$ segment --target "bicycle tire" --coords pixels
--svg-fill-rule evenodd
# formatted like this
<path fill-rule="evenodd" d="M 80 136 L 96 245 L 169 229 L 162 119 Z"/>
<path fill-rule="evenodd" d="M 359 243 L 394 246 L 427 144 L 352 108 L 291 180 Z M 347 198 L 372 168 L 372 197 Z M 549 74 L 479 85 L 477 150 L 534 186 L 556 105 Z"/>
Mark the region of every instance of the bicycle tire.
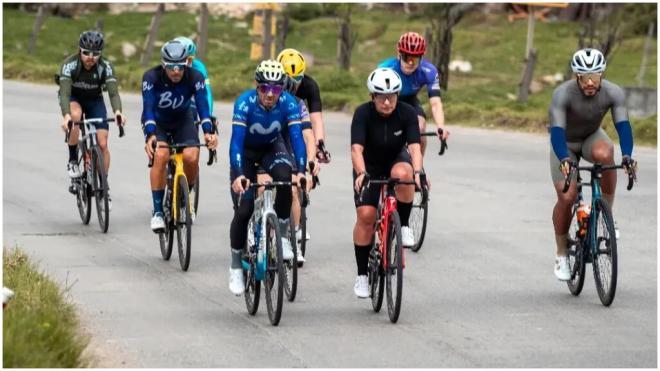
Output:
<path fill-rule="evenodd" d="M 295 299 L 297 291 L 298 276 L 298 272 L 296 238 L 294 220 L 292 215 L 289 220 L 290 220 L 289 231 L 289 240 L 292 245 L 293 255 L 294 253 L 293 259 L 289 261 L 283 261 L 285 274 L 285 293 L 288 301 L 292 303 Z"/>
<path fill-rule="evenodd" d="M 256 266 L 256 246 L 249 247 L 246 240 L 246 242 L 242 260 L 248 261 L 249 266 L 249 270 L 243 269 L 243 276 L 245 284 L 244 297 L 247 310 L 250 315 L 255 315 L 258 309 L 260 300 L 260 295 L 261 281 L 257 280 L 255 276 Z"/>
<path fill-rule="evenodd" d="M 98 219 L 100 228 L 103 233 L 107 233 L 109 226 L 109 220 L 108 189 L 107 178 L 105 172 L 103 155 L 99 147 L 94 147 L 92 150 L 92 161 L 91 168 L 93 180 L 93 187 Z"/>
<path fill-rule="evenodd" d="M 300 226 L 301 232 L 300 251 L 303 257 L 305 257 L 306 249 L 307 221 L 306 210 L 306 206 L 301 206 Z M 303 191 L 298 189 L 299 195 L 299 199 L 302 204 Z M 304 266 L 304 262 L 298 262 L 298 267 L 300 268 Z"/>
<path fill-rule="evenodd" d="M 265 277 L 264 279 L 267 309 L 270 322 L 273 326 L 277 326 L 280 322 L 282 310 L 284 285 L 284 272 L 282 252 L 281 236 L 279 228 L 279 223 L 275 215 L 270 214 L 267 218 L 266 233 L 266 253 L 267 265 Z"/>
<path fill-rule="evenodd" d="M 78 148 L 78 164 L 79 168 L 84 170 L 81 177 L 72 181 L 77 186 L 76 197 L 76 202 L 81 220 L 84 225 L 88 225 L 91 218 L 91 211 L 92 207 L 91 200 L 92 195 L 91 190 L 91 186 L 87 181 L 87 172 L 84 159 L 85 157 L 85 151 L 83 147 L 79 145 Z"/>
<path fill-rule="evenodd" d="M 193 198 L 194 202 L 194 206 L 193 210 L 194 210 L 196 217 L 198 213 L 199 195 L 200 179 L 200 175 L 198 174 L 195 184 L 193 188 L 194 196 Z"/>
<path fill-rule="evenodd" d="M 411 246 L 411 250 L 414 252 L 418 252 L 421 248 L 423 244 L 428 220 L 428 193 L 425 198 L 423 192 L 428 192 L 426 189 L 419 192 L 415 192 L 410 218 L 410 226 L 413 230 L 415 238 L 415 245 Z"/>
<path fill-rule="evenodd" d="M 398 212 L 394 211 L 390 215 L 390 220 L 388 224 L 388 234 L 386 242 L 387 244 L 386 249 L 387 269 L 385 273 L 386 279 L 386 292 L 389 318 L 392 323 L 396 323 L 400 315 L 402 295 L 403 279 L 403 247 L 401 237 L 401 224 Z M 397 293 L 392 293 L 395 288 Z"/>
<path fill-rule="evenodd" d="M 171 257 L 173 250 L 175 226 L 173 224 L 171 208 L 172 200 L 171 192 L 172 188 L 172 184 L 168 181 L 164 194 L 163 205 L 163 215 L 165 223 L 165 230 L 166 231 L 159 233 L 159 239 L 162 258 L 168 262 Z M 169 173 L 169 164 L 167 170 Z"/>
<path fill-rule="evenodd" d="M 593 272 L 597 290 L 601 303 L 605 306 L 610 306 L 614 299 L 616 291 L 618 262 L 617 251 L 617 241 L 615 235 L 615 231 L 611 209 L 606 200 L 602 199 L 598 199 L 595 203 L 595 209 L 592 213 L 592 223 L 595 216 L 596 227 L 595 229 L 596 252 L 596 256 L 593 256 Z M 600 227 L 603 227 L 602 233 L 599 233 Z M 605 271 L 609 264 L 609 273 Z M 604 247 L 601 243 L 604 242 Z"/>
<path fill-rule="evenodd" d="M 178 251 L 180 266 L 183 271 L 187 271 L 189 267 L 191 255 L 191 242 L 192 224 L 189 197 L 189 191 L 187 179 L 183 176 L 178 176 L 178 183 L 177 216 L 177 220 L 175 221 L 177 233 Z"/>
<path fill-rule="evenodd" d="M 374 242 L 371 248 L 368 266 L 368 278 L 370 295 L 374 312 L 379 312 L 382 306 L 384 294 L 384 279 L 385 277 L 382 271 L 382 258 L 379 251 L 379 246 Z"/>
<path fill-rule="evenodd" d="M 576 216 L 577 206 L 577 202 L 573 207 L 573 211 L 569 229 L 567 245 L 569 265 L 571 270 L 571 279 L 567 281 L 567 285 L 571 294 L 578 296 L 582 291 L 585 279 L 586 263 L 586 253 L 589 253 L 584 249 L 583 240 L 578 236 L 579 227 Z"/>

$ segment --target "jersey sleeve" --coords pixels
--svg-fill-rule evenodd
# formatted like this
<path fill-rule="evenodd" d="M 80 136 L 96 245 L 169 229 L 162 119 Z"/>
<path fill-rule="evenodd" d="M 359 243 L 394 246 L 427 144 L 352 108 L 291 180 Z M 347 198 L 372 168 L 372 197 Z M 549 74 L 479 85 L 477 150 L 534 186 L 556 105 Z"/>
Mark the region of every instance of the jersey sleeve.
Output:
<path fill-rule="evenodd" d="M 300 115 L 302 124 L 302 128 L 303 130 L 308 129 L 312 129 L 312 125 L 310 116 L 309 112 L 305 103 L 302 99 L 297 99 L 300 109 Z"/>
<path fill-rule="evenodd" d="M 621 151 L 624 156 L 632 156 L 633 147 L 634 145 L 632 127 L 629 120 L 625 98 L 625 92 L 618 86 L 614 85 L 612 89 L 609 89 L 611 98 L 613 102 L 611 111 L 612 117 L 619 139 Z"/>
<path fill-rule="evenodd" d="M 243 175 L 242 166 L 242 158 L 243 154 L 245 137 L 247 132 L 247 118 L 249 111 L 249 106 L 244 94 L 235 101 L 233 112 L 232 127 L 232 132 L 229 149 L 230 151 L 230 165 L 232 170 L 236 176 Z"/>
<path fill-rule="evenodd" d="M 209 75 L 206 66 L 198 59 L 193 59 L 193 68 L 196 68 L 202 75 L 204 77 L 204 81 L 206 85 L 207 96 L 207 100 L 209 108 L 210 115 L 213 115 L 213 98 L 211 85 Z"/>
<path fill-rule="evenodd" d="M 145 136 L 149 136 L 155 132 L 156 124 L 156 94 L 155 89 L 156 81 L 156 77 L 152 70 L 148 70 L 143 76 L 142 87 L 143 111 L 142 116 L 143 120 L 142 123 Z"/>
<path fill-rule="evenodd" d="M 441 97 L 441 91 L 439 79 L 439 75 L 438 71 L 436 67 L 430 63 L 427 64 L 429 65 L 425 65 L 423 70 L 429 98 L 434 97 Z"/>
<path fill-rule="evenodd" d="M 356 144 L 360 145 L 365 146 L 366 142 L 366 128 L 367 130 L 366 123 L 367 119 L 366 114 L 366 110 L 364 105 L 358 107 L 354 113 L 351 125 L 351 145 Z"/>
<path fill-rule="evenodd" d="M 72 76 L 77 66 L 77 60 L 71 60 L 71 58 L 67 58 L 63 63 L 60 68 L 59 79 L 60 83 L 59 96 L 59 100 L 61 111 L 63 116 L 71 113 L 70 108 L 70 100 L 72 89 Z"/>
<path fill-rule="evenodd" d="M 206 85 L 202 73 L 193 69 L 191 72 L 191 82 L 193 85 L 193 90 L 195 98 L 197 112 L 201 120 L 202 129 L 204 133 L 211 133 L 213 129 L 212 123 L 210 117 L 209 104 L 208 106 Z"/>
<path fill-rule="evenodd" d="M 108 93 L 110 100 L 111 106 L 114 112 L 118 111 L 122 111 L 121 101 L 118 90 L 118 84 L 115 73 L 114 69 L 110 61 L 103 59 L 104 79 L 104 83 L 106 84 Z"/>
<path fill-rule="evenodd" d="M 322 104 L 320 94 L 320 90 L 317 82 L 310 77 L 306 76 L 306 86 L 305 86 L 307 93 L 307 97 L 305 97 L 307 101 L 308 107 L 310 113 L 322 112 Z"/>
<path fill-rule="evenodd" d="M 553 94 L 551 105 L 549 111 L 549 115 L 551 143 L 555 154 L 559 160 L 563 160 L 569 157 L 568 148 L 566 140 L 566 109 L 567 103 L 565 102 L 567 95 L 564 90 L 557 88 Z"/>
<path fill-rule="evenodd" d="M 285 92 L 283 102 L 285 105 L 285 113 L 289 135 L 299 172 L 305 173 L 307 159 L 306 158 L 306 148 L 302 133 L 302 129 L 300 113 L 300 108 L 296 100 L 292 95 Z"/>

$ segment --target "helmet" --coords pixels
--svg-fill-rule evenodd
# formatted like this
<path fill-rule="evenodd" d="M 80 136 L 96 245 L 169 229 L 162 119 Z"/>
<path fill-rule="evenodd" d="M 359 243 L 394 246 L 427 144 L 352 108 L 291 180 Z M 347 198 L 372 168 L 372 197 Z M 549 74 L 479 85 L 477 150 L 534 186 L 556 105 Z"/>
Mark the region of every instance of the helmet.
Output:
<path fill-rule="evenodd" d="M 104 41 L 103 36 L 100 32 L 94 31 L 84 31 L 80 36 L 79 43 L 79 47 L 83 49 L 94 51 L 99 51 L 103 50 L 104 45 Z"/>
<path fill-rule="evenodd" d="M 571 61 L 571 68 L 574 73 L 593 73 L 604 72 L 606 67 L 606 63 L 604 55 L 599 50 L 590 48 L 587 48 L 576 51 L 574 54 Z"/>
<path fill-rule="evenodd" d="M 291 77 L 295 77 L 304 73 L 306 66 L 304 58 L 302 54 L 298 51 L 294 49 L 289 48 L 281 51 L 277 57 L 277 61 L 282 64 L 286 73 Z"/>
<path fill-rule="evenodd" d="M 196 51 L 197 51 L 195 42 L 191 39 L 187 37 L 181 36 L 174 39 L 174 41 L 176 41 L 180 42 L 186 47 L 187 51 L 189 57 L 193 57 L 196 55 Z"/>
<path fill-rule="evenodd" d="M 370 93 L 379 93 L 383 94 L 400 93 L 402 86 L 402 82 L 400 77 L 392 68 L 378 68 L 369 75 L 367 82 L 367 86 Z"/>
<path fill-rule="evenodd" d="M 263 60 L 257 67 L 255 71 L 255 79 L 258 84 L 266 83 L 280 85 L 285 85 L 286 74 L 283 68 L 282 64 L 274 60 L 268 60 Z"/>
<path fill-rule="evenodd" d="M 182 63 L 186 62 L 188 55 L 186 46 L 182 43 L 178 41 L 167 41 L 161 49 L 161 61 L 164 63 Z"/>
<path fill-rule="evenodd" d="M 420 34 L 413 32 L 403 33 L 400 38 L 398 44 L 398 51 L 403 53 L 420 56 L 424 54 L 426 50 L 426 43 L 424 39 Z"/>

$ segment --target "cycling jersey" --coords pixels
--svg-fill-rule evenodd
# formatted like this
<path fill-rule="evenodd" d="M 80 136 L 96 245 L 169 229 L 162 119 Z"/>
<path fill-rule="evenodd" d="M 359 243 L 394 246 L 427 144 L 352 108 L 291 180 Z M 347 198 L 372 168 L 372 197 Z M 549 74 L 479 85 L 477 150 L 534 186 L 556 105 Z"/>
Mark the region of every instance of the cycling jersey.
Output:
<path fill-rule="evenodd" d="M 213 117 L 213 99 L 212 92 L 209 75 L 206 67 L 202 61 L 196 58 L 192 62 L 192 68 L 197 69 L 201 73 L 204 78 L 207 94 L 207 99 L 209 110 L 209 114 Z"/>
<path fill-rule="evenodd" d="M 632 132 L 628 118 L 627 109 L 625 103 L 625 93 L 620 87 L 606 80 L 602 80 L 600 91 L 594 96 L 585 96 L 580 89 L 576 80 L 569 80 L 558 86 L 553 93 L 552 101 L 549 111 L 549 119 L 551 127 L 551 142 L 556 155 L 561 161 L 569 156 L 566 142 L 581 142 L 599 129 L 605 115 L 611 110 L 612 118 L 620 138 L 622 153 L 631 156 L 633 144 Z"/>
<path fill-rule="evenodd" d="M 299 86 L 296 91 L 295 96 L 304 100 L 306 103 L 310 113 L 322 112 L 322 105 L 320 95 L 320 91 L 319 87 L 317 83 L 312 77 L 308 75 L 304 75 L 302 80 Z"/>
<path fill-rule="evenodd" d="M 406 75 L 401 69 L 399 58 L 392 57 L 382 62 L 377 66 L 382 67 L 390 68 L 398 73 L 402 81 L 402 89 L 400 93 L 401 97 L 405 100 L 407 96 L 416 95 L 423 86 L 426 85 L 429 98 L 437 96 L 441 96 L 441 92 L 439 82 L 439 78 L 437 69 L 433 64 L 422 58 L 418 67 L 412 74 Z"/>
<path fill-rule="evenodd" d="M 204 79 L 201 73 L 197 70 L 186 67 L 181 82 L 173 83 L 167 76 L 162 66 L 158 65 L 144 73 L 142 84 L 143 107 L 142 118 L 143 128 L 146 138 L 155 132 L 156 124 L 169 125 L 187 120 L 186 119 L 193 96 L 197 102 L 197 111 L 201 120 L 202 128 L 205 133 L 211 133 L 212 129 Z"/>
<path fill-rule="evenodd" d="M 267 110 L 259 103 L 258 94 L 254 88 L 241 94 L 237 99 L 234 106 L 232 125 L 232 135 L 230 145 L 230 163 L 232 171 L 239 175 L 243 174 L 243 153 L 245 148 L 254 149 L 269 148 L 280 137 L 280 133 L 284 131 L 283 123 L 286 123 L 299 171 L 304 173 L 306 162 L 306 150 L 301 128 L 300 109 L 296 99 L 287 92 L 282 92 L 274 107 Z"/>
<path fill-rule="evenodd" d="M 295 97 L 297 102 L 299 106 L 300 115 L 301 119 L 301 129 L 304 130 L 308 129 L 312 129 L 312 126 L 309 112 L 305 103 L 301 98 Z M 282 130 L 281 134 L 285 142 L 290 153 L 292 153 L 292 147 L 288 130 Z"/>
<path fill-rule="evenodd" d="M 121 101 L 119 95 L 117 82 L 112 64 L 106 59 L 101 57 L 93 68 L 89 71 L 85 69 L 81 60 L 79 54 L 74 54 L 65 59 L 60 69 L 59 78 L 59 100 L 63 116 L 70 113 L 70 105 L 71 97 L 74 97 L 78 101 L 94 100 L 101 96 L 104 84 L 107 88 L 110 100 L 113 111 L 121 111 Z"/>

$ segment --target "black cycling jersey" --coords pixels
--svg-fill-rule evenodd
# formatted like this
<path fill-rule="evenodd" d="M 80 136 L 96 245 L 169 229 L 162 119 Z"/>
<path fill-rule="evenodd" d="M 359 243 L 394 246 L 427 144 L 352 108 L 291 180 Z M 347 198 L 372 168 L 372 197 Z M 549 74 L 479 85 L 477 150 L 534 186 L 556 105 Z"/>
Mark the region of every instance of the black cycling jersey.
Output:
<path fill-rule="evenodd" d="M 318 85 L 316 81 L 308 75 L 304 75 L 299 87 L 296 91 L 295 96 L 302 99 L 306 101 L 309 113 L 322 112 L 322 105 L 320 95 L 320 90 Z"/>
<path fill-rule="evenodd" d="M 407 144 L 420 143 L 420 135 L 417 114 L 412 106 L 403 102 L 398 102 L 396 108 L 389 117 L 383 117 L 376 110 L 374 102 L 368 102 L 359 106 L 354 113 L 351 129 L 351 144 L 361 144 L 364 148 L 363 156 L 368 172 L 370 168 L 382 169 L 391 165 Z"/>

